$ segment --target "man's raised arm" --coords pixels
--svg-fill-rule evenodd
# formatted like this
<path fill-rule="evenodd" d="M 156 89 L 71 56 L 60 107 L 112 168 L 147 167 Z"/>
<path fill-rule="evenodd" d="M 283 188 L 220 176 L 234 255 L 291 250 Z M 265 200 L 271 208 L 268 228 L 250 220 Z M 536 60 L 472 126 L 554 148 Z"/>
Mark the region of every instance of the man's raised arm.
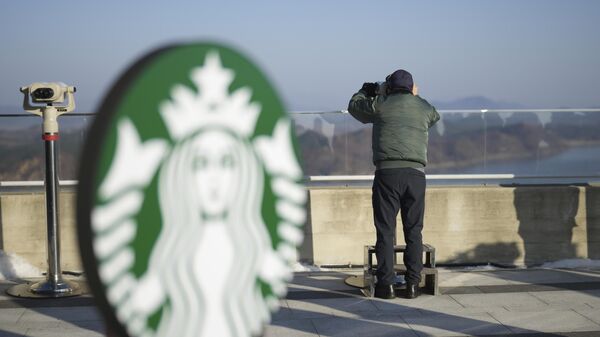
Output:
<path fill-rule="evenodd" d="M 375 93 L 377 89 L 377 83 L 364 83 L 361 89 L 356 93 L 352 97 L 349 103 L 348 108 L 349 113 L 357 120 L 363 123 L 372 123 L 374 119 L 375 109 L 374 105 L 375 97 Z"/>
<path fill-rule="evenodd" d="M 429 114 L 430 121 L 429 122 L 429 127 L 431 128 L 434 124 L 440 120 L 440 116 L 436 109 L 432 105 L 432 109 Z"/>

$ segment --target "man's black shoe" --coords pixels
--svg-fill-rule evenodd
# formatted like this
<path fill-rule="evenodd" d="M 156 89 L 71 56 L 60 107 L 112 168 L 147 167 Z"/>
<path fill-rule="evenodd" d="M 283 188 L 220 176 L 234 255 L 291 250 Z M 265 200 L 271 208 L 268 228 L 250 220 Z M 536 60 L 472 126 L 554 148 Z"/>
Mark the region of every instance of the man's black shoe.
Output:
<path fill-rule="evenodd" d="M 420 294 L 420 292 L 418 284 L 412 283 L 407 283 L 406 286 L 406 298 L 408 299 L 412 299 L 417 298 Z"/>
<path fill-rule="evenodd" d="M 394 299 L 395 297 L 395 293 L 393 285 L 376 285 L 375 287 L 374 296 L 378 298 L 387 299 Z"/>

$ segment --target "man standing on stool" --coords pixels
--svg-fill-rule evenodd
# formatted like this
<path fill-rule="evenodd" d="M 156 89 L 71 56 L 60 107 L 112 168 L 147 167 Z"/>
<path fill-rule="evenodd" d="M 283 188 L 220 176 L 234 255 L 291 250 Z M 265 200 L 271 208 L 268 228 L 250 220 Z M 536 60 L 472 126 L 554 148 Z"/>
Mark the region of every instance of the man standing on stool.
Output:
<path fill-rule="evenodd" d="M 413 82 L 412 75 L 404 70 L 397 70 L 386 78 L 385 82 L 380 85 L 373 83 L 364 83 L 361 89 L 351 97 L 348 110 L 351 115 L 362 123 L 373 123 L 372 142 L 373 159 L 376 169 L 372 192 L 372 200 L 377 238 L 375 250 L 377 259 L 377 281 L 374 295 L 380 298 L 391 299 L 395 297 L 393 286 L 395 282 L 394 261 L 394 240 L 396 229 L 396 218 L 400 209 L 406 246 L 404 261 L 406 268 L 406 298 L 415 298 L 419 296 L 419 285 L 422 268 L 422 234 L 426 185 L 424 169 L 427 159 L 428 130 L 441 118 L 434 107 L 417 95 L 418 88 Z"/>

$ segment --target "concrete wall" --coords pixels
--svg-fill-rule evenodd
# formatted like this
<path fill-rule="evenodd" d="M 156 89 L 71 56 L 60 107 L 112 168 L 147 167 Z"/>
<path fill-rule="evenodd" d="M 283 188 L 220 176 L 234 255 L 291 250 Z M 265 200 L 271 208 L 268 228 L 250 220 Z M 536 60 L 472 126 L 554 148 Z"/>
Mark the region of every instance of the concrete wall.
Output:
<path fill-rule="evenodd" d="M 554 260 L 570 258 L 600 258 L 600 187 L 546 186 L 503 187 L 499 186 L 464 187 L 433 187 L 427 189 L 424 240 L 436 247 L 438 262 L 448 263 L 492 262 L 505 264 L 532 265 Z M 372 217 L 370 188 L 314 188 L 309 190 L 310 216 L 305 231 L 306 241 L 301 252 L 301 258 L 319 265 L 363 264 L 363 245 L 375 243 L 375 235 Z M 402 231 L 399 229 L 397 242 L 403 243 Z M 399 217 L 398 226 L 402 225 Z"/>
<path fill-rule="evenodd" d="M 33 265 L 43 270 L 47 270 L 47 247 L 46 240 L 47 236 L 45 198 L 42 190 L 26 192 L 0 192 L 0 248 L 8 253 L 14 253 L 23 258 Z M 82 271 L 76 232 L 75 209 L 75 191 L 62 191 L 59 196 L 59 222 L 61 234 L 61 264 L 64 271 Z"/>
<path fill-rule="evenodd" d="M 424 241 L 437 247 L 437 261 L 446 263 L 491 262 L 510 264 L 536 264 L 548 261 L 575 257 L 600 259 L 600 187 L 548 186 L 514 187 L 489 186 L 475 187 L 432 187 L 427 189 Z M 362 264 L 364 244 L 374 244 L 375 236 L 372 217 L 370 188 L 309 188 L 309 217 L 305 232 L 305 242 L 301 249 L 301 258 L 319 265 Z M 46 238 L 44 193 L 39 190 L 31 192 L 0 192 L 0 249 L 10 253 L 15 253 L 42 269 L 46 268 Z M 66 190 L 60 193 L 60 217 L 63 270 L 82 271 L 78 250 L 75 223 L 75 192 Z M 403 242 L 402 232 L 399 231 L 398 242 Z"/>

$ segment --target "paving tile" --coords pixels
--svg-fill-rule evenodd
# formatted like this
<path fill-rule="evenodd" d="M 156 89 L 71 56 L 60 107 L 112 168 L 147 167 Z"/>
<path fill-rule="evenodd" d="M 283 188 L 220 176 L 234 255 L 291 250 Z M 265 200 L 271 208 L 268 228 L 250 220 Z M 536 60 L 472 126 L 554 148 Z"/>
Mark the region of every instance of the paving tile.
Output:
<path fill-rule="evenodd" d="M 38 312 L 36 309 L 26 309 L 25 312 L 21 316 L 18 321 L 19 324 L 42 323 L 59 323 L 59 318 L 54 316 L 46 315 L 48 314 Z"/>
<path fill-rule="evenodd" d="M 308 274 L 296 275 L 289 286 L 289 291 L 312 289 L 331 290 L 356 289 L 348 285 L 343 281 L 351 275 L 340 273 L 312 273 Z"/>
<path fill-rule="evenodd" d="M 520 312 L 492 313 L 492 316 L 507 327 L 514 333 L 539 332 L 564 332 L 587 331 L 596 331 L 600 330 L 600 326 L 589 319 L 572 310 L 567 310 L 563 311 Z"/>
<path fill-rule="evenodd" d="M 397 315 L 383 315 L 379 314 L 364 318 L 353 318 L 343 317 L 312 319 L 313 323 L 320 336 L 346 336 L 350 337 L 354 336 L 359 337 L 367 336 L 371 337 L 390 336 L 405 337 L 403 336 L 415 337 L 417 336 L 413 330 Z"/>
<path fill-rule="evenodd" d="M 433 316 L 441 314 L 451 315 L 458 316 L 489 313 L 498 312 L 505 312 L 510 311 L 504 307 L 487 307 L 483 309 L 474 307 L 470 307 L 468 308 L 453 309 L 447 308 L 440 308 L 428 310 L 426 309 L 420 309 L 418 310 L 421 315 L 428 316 Z M 407 313 L 400 313 L 401 316 L 406 317 Z M 408 313 L 409 314 L 413 313 Z"/>
<path fill-rule="evenodd" d="M 40 308 L 30 309 L 39 314 L 69 322 L 90 321 L 98 321 L 103 319 L 101 314 L 96 307 L 44 307 Z"/>
<path fill-rule="evenodd" d="M 52 327 L 48 328 L 32 328 L 27 330 L 26 336 L 31 337 L 66 337 L 64 336 L 73 337 L 103 337 L 104 333 L 86 329 L 74 327 Z"/>
<path fill-rule="evenodd" d="M 5 290 L 1 290 L 0 288 L 0 301 L 5 301 L 14 299 L 14 297 L 10 296 L 11 295 L 6 294 Z"/>
<path fill-rule="evenodd" d="M 57 320 L 58 321 L 37 321 L 19 322 L 18 324 L 28 329 L 37 329 L 52 328 L 56 328 L 60 326 L 61 322 Z"/>
<path fill-rule="evenodd" d="M 541 292 L 532 293 L 532 295 L 549 304 L 554 305 L 560 304 L 563 305 L 567 305 L 586 304 L 592 307 L 600 309 L 600 290 L 576 291 L 568 290 L 563 291 Z"/>
<path fill-rule="evenodd" d="M 475 286 L 478 285 L 504 285 L 511 284 L 512 281 L 499 277 L 489 273 L 477 272 L 453 272 L 449 273 L 438 273 L 440 279 L 439 283 L 441 287 Z"/>
<path fill-rule="evenodd" d="M 78 322 L 60 322 L 58 327 L 62 328 L 77 329 L 92 330 L 101 333 L 105 333 L 106 329 L 106 323 L 103 321 L 80 321 Z"/>
<path fill-rule="evenodd" d="M 319 336 L 311 320 L 309 319 L 298 319 L 296 320 L 280 321 L 269 325 L 265 327 L 264 337 L 277 337 L 281 336 L 290 337 L 298 337 Z"/>
<path fill-rule="evenodd" d="M 305 300 L 328 299 L 351 298 L 365 298 L 357 288 L 347 289 L 323 290 L 318 288 L 314 288 L 310 289 L 306 289 L 300 289 L 293 291 L 288 292 L 285 298 L 287 300 Z"/>
<path fill-rule="evenodd" d="M 473 314 L 461 316 L 439 314 L 419 317 L 415 316 L 403 318 L 416 333 L 420 336 L 435 336 L 490 335 L 502 335 L 511 334 L 509 330 L 488 314 Z"/>
<path fill-rule="evenodd" d="M 508 285 L 496 285 L 492 286 L 488 285 L 481 285 L 476 287 L 483 293 L 520 293 L 536 291 L 561 290 L 551 286 L 546 285 L 532 284 L 510 284 Z"/>
<path fill-rule="evenodd" d="M 286 320 L 292 319 L 292 310 L 287 307 L 287 303 L 284 304 L 286 305 L 281 305 L 279 310 L 275 313 L 272 315 L 271 320 L 272 322 Z"/>
<path fill-rule="evenodd" d="M 357 288 L 342 284 L 336 283 L 334 284 L 329 284 L 326 286 L 321 285 L 317 286 L 301 285 L 290 285 L 287 290 L 288 290 L 288 296 L 295 292 L 318 291 L 330 291 L 348 293 L 360 294 L 360 290 Z"/>
<path fill-rule="evenodd" d="M 26 310 L 25 308 L 10 308 L 8 309 L 0 309 L 0 326 L 1 328 L 4 324 L 13 323 L 17 323 L 18 320 L 23 314 Z"/>
<path fill-rule="evenodd" d="M 466 294 L 483 293 L 483 291 L 482 290 L 475 286 L 455 286 L 453 287 L 442 287 L 439 289 L 441 294 L 447 295 L 456 294 Z"/>
<path fill-rule="evenodd" d="M 513 270 L 475 271 L 466 270 L 462 271 L 443 272 L 439 273 L 440 277 L 440 286 L 445 287 L 470 286 L 505 285 L 513 284 L 517 285 L 530 284 L 528 285 L 577 282 L 600 282 L 600 275 L 588 272 L 573 270 L 543 269 L 516 269 Z"/>
<path fill-rule="evenodd" d="M 581 309 L 575 309 L 573 310 L 582 315 L 596 323 L 600 325 L 600 309 L 592 309 L 588 308 L 588 309 L 583 308 Z"/>
<path fill-rule="evenodd" d="M 595 275 L 587 273 L 581 273 L 574 270 L 548 269 L 535 269 L 531 268 L 529 269 L 522 269 L 493 272 L 493 274 L 499 277 L 516 282 L 532 284 L 545 284 L 552 283 L 575 282 L 596 282 L 600 281 L 600 275 Z"/>
<path fill-rule="evenodd" d="M 340 298 L 338 299 L 329 299 L 307 300 L 300 301 L 296 300 L 287 300 L 288 305 L 292 313 L 292 317 L 295 319 L 304 318 L 330 316 L 350 316 L 354 313 L 361 312 L 373 312 L 378 310 L 371 300 L 364 298 Z"/>
<path fill-rule="evenodd" d="M 340 282 L 340 281 L 344 281 L 349 276 L 345 274 L 340 275 L 336 276 L 330 275 L 311 275 L 307 277 L 307 278 L 311 280 L 324 281 L 332 281 L 336 283 L 336 284 Z"/>
<path fill-rule="evenodd" d="M 17 283 L 5 280 L 0 280 L 0 299 L 7 299 L 14 298 L 6 294 L 6 290 L 15 285 L 17 285 Z"/>
<path fill-rule="evenodd" d="M 15 332 L 5 331 L 0 329 L 0 337 L 26 337 L 26 332 Z"/>
<path fill-rule="evenodd" d="M 533 292 L 556 291 L 570 290 L 575 291 L 579 291 L 600 290 L 600 282 L 571 282 L 569 283 L 537 284 L 520 284 L 498 285 L 459 286 L 455 287 L 444 287 L 440 288 L 440 293 L 449 295 L 456 294 L 465 294 L 488 293 L 514 293 Z"/>
<path fill-rule="evenodd" d="M 0 337 L 10 337 L 25 336 L 26 332 L 28 328 L 22 325 L 15 323 L 9 323 L 5 322 L 5 323 L 0 324 Z"/>
<path fill-rule="evenodd" d="M 532 269 L 466 272 L 446 271 L 442 269 L 440 273 L 440 286 L 455 289 L 455 293 L 436 296 L 424 295 L 412 301 L 401 298 L 390 301 L 366 298 L 349 294 L 354 288 L 345 285 L 344 279 L 352 273 L 325 272 L 297 273 L 289 291 L 295 298 L 281 300 L 281 310 L 273 315 L 271 324 L 267 326 L 265 336 L 326 336 L 446 336 L 496 334 L 507 334 L 511 332 L 523 332 L 600 331 L 600 290 L 555 290 L 550 288 L 564 289 L 561 284 L 573 283 L 596 282 L 600 281 L 600 273 L 583 271 L 543 270 Z M 0 337 L 32 336 L 89 337 L 102 336 L 106 330 L 99 312 L 89 304 L 75 301 L 58 301 L 50 300 L 41 302 L 19 301 L 0 295 Z M 507 291 L 525 286 L 527 290 L 540 290 L 528 293 L 483 293 L 478 287 Z M 0 288 L 7 285 L 0 281 Z M 545 284 L 554 283 L 551 288 Z"/>
<path fill-rule="evenodd" d="M 395 311 L 397 312 L 408 311 L 416 309 L 428 309 L 434 311 L 441 308 L 448 309 L 460 309 L 464 307 L 448 295 L 440 295 L 436 296 L 426 295 L 422 295 L 415 299 L 407 299 L 399 297 L 392 300 L 387 300 L 373 299 L 373 303 L 379 310 L 386 311 Z"/>
<path fill-rule="evenodd" d="M 522 307 L 518 306 L 506 306 L 507 311 L 514 312 L 532 312 L 555 311 L 561 311 L 582 309 L 585 310 L 592 309 L 590 306 L 584 303 L 579 304 L 551 304 L 545 307 L 540 307 L 526 306 Z"/>
<path fill-rule="evenodd" d="M 546 303 L 528 293 L 507 293 L 503 294 L 465 294 L 449 295 L 454 299 L 465 307 L 475 307 L 479 308 L 494 307 L 498 307 L 500 306 L 508 308 L 515 307 L 531 307 L 535 308 L 540 307 L 547 307 Z"/>

